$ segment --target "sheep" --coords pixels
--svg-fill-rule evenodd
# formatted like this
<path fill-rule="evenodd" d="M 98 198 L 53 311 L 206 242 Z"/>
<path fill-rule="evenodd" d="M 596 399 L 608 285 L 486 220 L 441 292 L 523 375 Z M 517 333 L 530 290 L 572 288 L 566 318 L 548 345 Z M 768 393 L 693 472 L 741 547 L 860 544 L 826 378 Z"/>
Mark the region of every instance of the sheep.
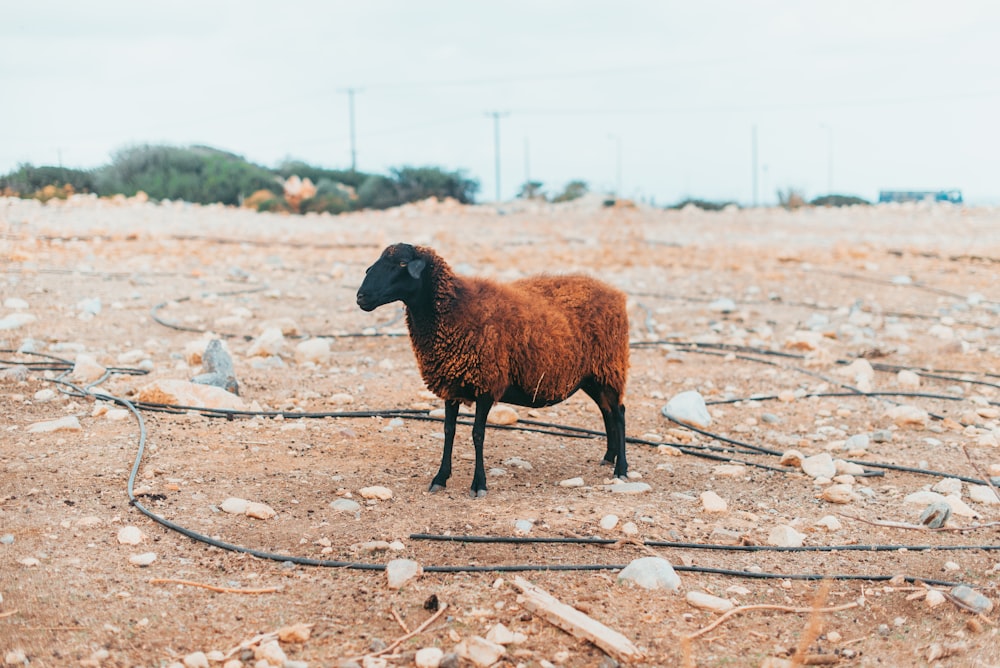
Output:
<path fill-rule="evenodd" d="M 608 445 L 602 464 L 613 465 L 615 478 L 627 479 L 624 396 L 629 362 L 629 326 L 624 292 L 584 275 L 540 275 L 506 283 L 457 275 L 432 248 L 401 243 L 387 247 L 366 273 L 355 300 L 366 313 L 397 300 L 405 305 L 406 321 L 420 373 L 429 390 L 445 401 L 444 442 L 441 464 L 429 487 L 431 493 L 444 489 L 451 474 L 452 451 L 460 403 L 476 405 L 472 434 L 475 451 L 475 470 L 471 486 L 471 497 L 485 497 L 487 489 L 483 453 L 486 417 L 496 401 L 534 408 L 559 404 L 581 389 L 595 401 L 602 414 Z"/>

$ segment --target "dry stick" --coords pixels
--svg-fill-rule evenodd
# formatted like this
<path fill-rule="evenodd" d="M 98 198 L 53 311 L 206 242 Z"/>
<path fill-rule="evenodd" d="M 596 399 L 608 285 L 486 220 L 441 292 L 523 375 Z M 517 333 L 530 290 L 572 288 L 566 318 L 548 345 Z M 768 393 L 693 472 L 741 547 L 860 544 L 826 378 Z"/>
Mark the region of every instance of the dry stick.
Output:
<path fill-rule="evenodd" d="M 447 603 L 441 603 L 439 610 L 414 630 L 398 638 L 385 648 L 379 651 L 351 658 L 353 661 L 362 660 L 369 657 L 374 658 L 390 652 L 407 640 L 421 633 L 443 614 L 448 607 Z"/>
<path fill-rule="evenodd" d="M 998 500 L 1000 500 L 1000 492 L 995 485 L 994 485 L 990 476 L 984 474 L 972 458 L 967 445 L 963 445 L 963 450 L 970 464 L 976 472 L 979 477 L 986 481 L 987 485 L 991 488 Z"/>
<path fill-rule="evenodd" d="M 410 630 L 404 621 L 399 614 L 394 608 L 390 606 L 389 610 L 394 619 L 398 623 L 405 633 L 410 633 Z"/>
<path fill-rule="evenodd" d="M 814 609 L 819 613 L 825 613 L 841 611 L 861 606 L 862 602 L 855 601 L 850 603 L 832 607 L 822 608 L 801 608 L 771 604 L 759 604 L 743 606 L 731 609 L 707 626 L 685 637 L 691 639 L 696 638 L 707 633 L 737 614 L 754 610 L 773 610 L 782 612 L 797 613 L 811 613 Z"/>
<path fill-rule="evenodd" d="M 186 580 L 159 578 L 149 580 L 150 584 L 174 584 L 198 587 L 221 593 L 233 593 L 257 595 L 257 594 L 276 593 L 280 589 L 275 587 L 256 589 L 245 589 L 221 587 Z"/>
<path fill-rule="evenodd" d="M 1000 522 L 991 522 L 963 527 L 948 527 L 932 528 L 924 525 L 920 525 L 884 520 L 869 520 L 856 516 L 844 513 L 836 513 L 839 515 L 846 518 L 872 525 L 893 528 L 925 531 L 932 532 L 963 532 L 995 527 L 1000 526 Z"/>
<path fill-rule="evenodd" d="M 16 609 L 8 611 L 1 613 L 0 614 L 0 619 L 12 616 L 18 613 L 20 611 Z"/>

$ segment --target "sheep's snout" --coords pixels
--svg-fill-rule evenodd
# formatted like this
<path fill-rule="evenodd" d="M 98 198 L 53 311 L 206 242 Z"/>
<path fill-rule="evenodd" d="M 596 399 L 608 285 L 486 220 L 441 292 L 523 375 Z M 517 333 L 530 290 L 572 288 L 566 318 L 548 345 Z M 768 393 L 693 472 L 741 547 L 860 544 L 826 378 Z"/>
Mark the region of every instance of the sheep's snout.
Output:
<path fill-rule="evenodd" d="M 357 304 L 363 311 L 370 312 L 379 306 L 378 302 L 372 299 L 370 295 L 362 289 L 358 291 L 356 299 Z"/>

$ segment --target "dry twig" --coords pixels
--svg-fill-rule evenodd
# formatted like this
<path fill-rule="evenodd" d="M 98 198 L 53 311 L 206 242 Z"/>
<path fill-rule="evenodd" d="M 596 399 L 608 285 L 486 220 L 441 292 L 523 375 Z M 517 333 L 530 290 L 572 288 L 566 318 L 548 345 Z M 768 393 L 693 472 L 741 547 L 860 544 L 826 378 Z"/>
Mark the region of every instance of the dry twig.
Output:
<path fill-rule="evenodd" d="M 16 609 L 8 611 L 1 613 L 0 614 L 0 619 L 8 617 L 15 615 L 20 611 Z"/>
<path fill-rule="evenodd" d="M 395 620 L 403 630 L 406 633 L 410 633 L 410 630 L 398 612 L 394 608 L 390 606 L 389 610 L 391 614 Z"/>
<path fill-rule="evenodd" d="M 436 612 L 415 629 L 398 638 L 382 650 L 364 655 L 353 657 L 349 660 L 360 661 L 369 657 L 373 658 L 387 654 L 393 651 L 400 645 L 407 640 L 421 633 L 443 614 L 448 607 L 447 603 L 442 602 L 437 612 Z"/>
<path fill-rule="evenodd" d="M 999 501 L 1000 499 L 1000 490 L 994 485 L 990 476 L 983 473 L 982 471 L 972 458 L 969 451 L 968 446 L 963 446 L 963 450 L 970 464 L 976 472 L 979 477 L 983 479 L 993 492 Z"/>
<path fill-rule="evenodd" d="M 149 580 L 150 584 L 174 584 L 198 587 L 221 593 L 234 593 L 255 595 L 279 592 L 279 588 L 273 587 L 257 589 L 245 589 L 222 587 L 191 581 L 177 579 L 159 578 Z"/>
<path fill-rule="evenodd" d="M 862 606 L 864 600 L 860 600 L 838 606 L 823 608 L 785 606 L 773 604 L 759 604 L 736 607 L 728 611 L 707 626 L 685 637 L 693 639 L 709 632 L 735 615 L 754 610 L 772 610 L 791 613 L 810 613 L 814 611 L 822 613 L 836 612 Z"/>
<path fill-rule="evenodd" d="M 967 526 L 968 527 L 947 527 L 933 528 L 923 525 L 885 520 L 869 520 L 856 516 L 844 513 L 836 513 L 841 516 L 853 520 L 872 525 L 893 528 L 934 532 L 963 532 L 995 527 L 1000 526 L 1000 522 L 992 522 Z"/>

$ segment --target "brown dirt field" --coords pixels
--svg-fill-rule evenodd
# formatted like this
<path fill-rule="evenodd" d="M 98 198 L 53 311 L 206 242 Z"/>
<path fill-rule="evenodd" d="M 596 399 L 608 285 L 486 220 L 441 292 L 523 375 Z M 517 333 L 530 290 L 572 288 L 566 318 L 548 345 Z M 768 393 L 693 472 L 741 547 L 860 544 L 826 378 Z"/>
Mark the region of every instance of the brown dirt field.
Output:
<path fill-rule="evenodd" d="M 600 649 L 551 625 L 519 604 L 511 582 L 518 574 L 630 639 L 647 657 L 636 665 L 753 666 L 796 653 L 846 666 L 1000 666 L 997 609 L 978 617 L 947 601 L 931 608 L 915 580 L 966 583 L 1000 604 L 1000 528 L 930 533 L 862 522 L 916 522 L 923 507 L 904 503 L 906 495 L 937 484 L 941 477 L 872 466 L 887 463 L 978 479 L 1000 473 L 997 363 L 1000 358 L 1000 211 L 912 206 L 836 210 L 670 211 L 602 207 L 589 201 L 561 206 L 464 207 L 426 203 L 375 214 L 290 217 L 211 207 L 78 200 L 49 204 L 0 199 L 0 318 L 26 311 L 37 319 L 0 333 L 0 347 L 10 352 L 31 338 L 37 352 L 72 361 L 82 352 L 121 369 L 92 390 L 129 399 L 153 379 L 189 379 L 202 371 L 184 353 L 209 330 L 227 341 L 245 401 L 287 417 L 212 418 L 200 413 L 141 410 L 146 439 L 136 484 L 143 506 L 182 527 L 240 547 L 302 558 L 383 564 L 394 558 L 416 559 L 428 572 L 395 591 L 381 572 L 280 562 L 206 545 L 153 521 L 132 507 L 125 487 L 142 438 L 137 418 L 109 419 L 94 397 L 64 395 L 44 357 L 4 352 L 0 366 L 0 574 L 0 659 L 35 666 L 169 666 L 193 652 L 227 651 L 259 634 L 296 624 L 312 624 L 308 639 L 280 644 L 294 665 L 334 666 L 378 651 L 431 617 L 430 597 L 449 606 L 428 628 L 384 655 L 388 665 L 413 666 L 415 650 L 435 645 L 450 653 L 458 642 L 502 623 L 526 638 L 509 646 L 497 665 L 613 666 Z M 364 270 L 389 242 L 432 244 L 458 271 L 508 279 L 540 271 L 592 273 L 628 292 L 633 346 L 627 409 L 630 466 L 652 490 L 635 496 L 608 492 L 602 441 L 549 432 L 489 429 L 485 444 L 490 494 L 476 501 L 467 497 L 473 469 L 469 426 L 459 426 L 454 474 L 445 493 L 426 492 L 440 459 L 441 422 L 387 417 L 293 417 L 297 414 L 436 409 L 443 404 L 424 390 L 396 305 L 363 314 L 353 300 Z M 883 475 L 855 479 L 856 500 L 841 506 L 817 498 L 824 486 L 766 454 L 722 448 L 728 444 L 670 423 L 659 411 L 672 395 L 697 389 L 711 405 L 713 434 L 767 449 L 844 457 L 847 437 L 886 429 L 892 438 L 850 456 Z M 965 548 L 780 552 L 696 549 L 727 531 L 745 546 L 764 546 L 777 525 L 794 525 L 809 546 L 928 546 Z M 329 336 L 331 356 L 318 364 L 299 361 L 291 335 L 277 358 L 246 355 L 267 323 L 283 320 L 302 337 Z M 617 568 L 653 551 L 680 568 L 681 592 L 650 591 L 616 582 Z M 710 592 L 742 605 L 855 607 L 819 614 L 749 609 L 685 644 L 681 641 L 719 617 L 685 601 L 690 591 Z M 899 368 L 942 370 L 938 378 L 923 376 L 917 396 L 851 394 L 843 363 L 863 358 L 877 366 L 872 390 L 900 394 Z M 523 419 L 600 430 L 598 409 L 582 394 L 549 409 L 514 408 Z M 534 521 L 529 537 L 602 537 L 615 545 L 422 541 L 413 534 L 509 537 L 522 519 Z M 1000 521 L 1000 506 L 974 500 L 966 483 L 961 496 L 975 516 L 951 518 L 952 527 Z M 264 521 L 218 511 L 229 496 L 267 503 L 278 515 Z M 936 416 L 922 425 L 898 426 L 888 414 L 893 401 L 915 405 Z M 81 430 L 31 433 L 30 424 L 77 415 Z M 725 513 L 705 513 L 698 495 L 712 489 L 729 503 Z M 834 579 L 826 586 L 797 574 L 908 578 L 885 581 Z M 117 531 L 128 524 L 142 529 L 142 545 L 119 545 Z M 332 510 L 329 503 L 347 495 L 362 504 L 357 516 Z M 172 578 L 228 589 L 269 589 L 260 595 L 157 582 Z M 391 500 L 364 500 L 358 490 L 376 484 L 392 489 Z M 369 541 L 401 541 L 401 550 L 365 550 Z M 100 298 L 100 313 L 83 316 L 81 300 Z M 156 553 L 150 566 L 131 565 L 130 555 Z M 749 463 L 736 474 L 717 468 L 730 459 Z M 430 572 L 434 566 L 481 567 L 471 572 Z M 831 531 L 815 523 L 831 514 L 842 524 Z M 502 463 L 513 456 L 531 462 L 530 471 Z M 607 513 L 621 518 L 611 531 L 598 524 Z M 583 477 L 584 487 L 559 487 L 558 482 Z M 720 311 L 719 298 L 733 299 L 735 310 Z M 685 544 L 643 548 L 641 540 Z M 330 402 L 337 393 L 352 396 L 350 405 Z M 633 541 L 622 530 L 629 521 L 638 529 Z M 541 570 L 570 564 L 594 569 Z"/>

